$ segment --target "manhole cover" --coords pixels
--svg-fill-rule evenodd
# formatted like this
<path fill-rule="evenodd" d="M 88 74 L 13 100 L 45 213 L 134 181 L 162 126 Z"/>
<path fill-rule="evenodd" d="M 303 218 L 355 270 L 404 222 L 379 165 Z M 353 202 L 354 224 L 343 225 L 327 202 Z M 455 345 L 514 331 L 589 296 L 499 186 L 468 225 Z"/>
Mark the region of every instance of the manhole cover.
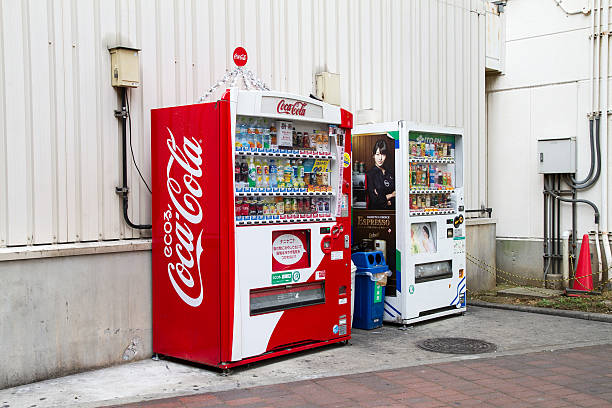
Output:
<path fill-rule="evenodd" d="M 491 352 L 495 351 L 497 347 L 495 344 L 480 340 L 465 338 L 430 338 L 416 343 L 421 348 L 433 352 L 453 354 L 475 354 Z"/>

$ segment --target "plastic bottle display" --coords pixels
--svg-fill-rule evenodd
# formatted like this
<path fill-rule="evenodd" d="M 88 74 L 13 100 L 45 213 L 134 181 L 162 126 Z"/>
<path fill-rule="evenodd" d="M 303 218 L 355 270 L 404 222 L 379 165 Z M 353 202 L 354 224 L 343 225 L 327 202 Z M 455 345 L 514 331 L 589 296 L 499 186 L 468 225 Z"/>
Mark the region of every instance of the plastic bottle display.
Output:
<path fill-rule="evenodd" d="M 241 149 L 246 149 L 249 147 L 248 138 L 248 128 L 245 122 L 242 123 L 237 125 L 237 127 L 239 130 L 239 134 Z"/>
<path fill-rule="evenodd" d="M 433 164 L 428 164 L 410 163 L 410 188 L 444 190 L 453 189 L 452 180 L 452 172 L 445 171 Z"/>
<path fill-rule="evenodd" d="M 441 193 L 437 194 L 415 194 L 411 195 L 410 202 L 410 211 L 422 211 L 429 212 L 427 211 L 435 212 L 441 210 L 450 210 L 452 209 L 450 197 L 450 193 Z"/>
<path fill-rule="evenodd" d="M 271 146 L 271 140 L 270 129 L 266 127 L 265 127 L 261 130 L 263 130 L 263 148 L 267 150 L 269 150 Z"/>
<path fill-rule="evenodd" d="M 333 141 L 339 146 L 343 146 L 345 140 L 339 136 L 344 134 L 336 125 L 314 128 L 311 124 L 307 128 L 304 122 L 276 120 L 255 117 L 237 116 L 233 143 L 236 151 L 234 166 L 235 186 L 235 213 L 237 221 L 298 222 L 331 217 L 332 205 L 336 211 L 335 198 L 331 197 L 332 187 L 332 178 L 331 171 L 339 164 L 329 157 Z"/>
<path fill-rule="evenodd" d="M 242 191 L 249 186 L 248 175 L 249 171 L 248 168 L 248 164 L 246 160 L 247 159 L 242 159 L 241 162 L 240 166 L 241 180 L 240 189 L 242 189 L 238 191 Z"/>
<path fill-rule="evenodd" d="M 254 122 L 249 122 L 251 123 L 246 124 L 247 128 L 247 135 L 248 147 L 251 151 L 257 148 L 256 144 L 256 140 Z"/>
<path fill-rule="evenodd" d="M 327 197 L 259 197 L 255 198 L 251 197 L 237 197 L 235 201 L 235 214 L 238 221 L 255 221 L 289 219 L 316 218 L 330 217 L 331 199 Z"/>
<path fill-rule="evenodd" d="M 235 181 L 236 189 L 242 190 L 244 186 L 243 186 L 241 174 L 241 165 L 240 160 L 237 159 L 235 162 L 234 172 L 235 176 Z"/>
<path fill-rule="evenodd" d="M 249 158 L 248 167 L 248 188 L 256 188 L 257 172 L 255 164 L 253 157 Z"/>
<path fill-rule="evenodd" d="M 409 144 L 410 157 L 427 157 L 439 159 L 444 158 L 454 158 L 454 148 L 453 144 L 444 142 L 439 142 L 427 143 L 414 141 L 410 141 Z"/>
<path fill-rule="evenodd" d="M 260 190 L 263 186 L 263 172 L 262 163 L 260 158 L 255 159 L 256 177 L 256 182 L 255 186 Z"/>
<path fill-rule="evenodd" d="M 277 179 L 277 169 L 276 164 L 274 159 L 270 159 L 269 170 L 269 188 L 273 188 L 278 186 Z"/>
<path fill-rule="evenodd" d="M 284 121 L 273 122 L 268 120 L 245 117 L 238 117 L 236 126 L 235 137 L 235 146 L 237 151 L 274 152 L 297 152 L 307 154 L 329 154 L 331 150 L 330 147 L 330 135 L 335 135 L 337 132 L 337 127 L 331 124 L 327 130 L 313 129 L 311 133 L 309 130 L 296 129 L 292 123 Z"/>
<path fill-rule="evenodd" d="M 243 146 L 242 141 L 242 137 L 241 130 L 240 126 L 236 126 L 235 135 L 235 148 L 238 150 L 242 149 Z"/>
<path fill-rule="evenodd" d="M 257 157 L 237 158 L 235 164 L 235 187 L 237 192 L 321 192 L 326 193 L 332 191 L 330 173 L 315 171 L 314 166 L 315 159 L 281 159 L 255 156 Z"/>
<path fill-rule="evenodd" d="M 270 149 L 271 147 L 272 151 L 276 151 L 278 149 L 277 134 L 276 128 L 273 124 L 270 128 Z"/>

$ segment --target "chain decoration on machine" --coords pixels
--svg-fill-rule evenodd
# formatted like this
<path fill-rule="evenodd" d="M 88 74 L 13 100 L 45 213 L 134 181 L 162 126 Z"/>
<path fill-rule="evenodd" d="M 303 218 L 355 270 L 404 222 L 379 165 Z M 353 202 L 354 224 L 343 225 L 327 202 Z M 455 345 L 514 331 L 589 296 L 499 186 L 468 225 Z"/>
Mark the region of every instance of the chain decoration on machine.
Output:
<path fill-rule="evenodd" d="M 239 77 L 242 78 L 247 90 L 269 91 L 269 88 L 262 80 L 258 79 L 252 71 L 239 66 L 234 68 L 232 71 L 227 71 L 221 80 L 212 86 L 198 101 L 200 103 L 206 102 L 209 97 L 222 85 L 227 85 L 230 87 L 235 87 Z"/>

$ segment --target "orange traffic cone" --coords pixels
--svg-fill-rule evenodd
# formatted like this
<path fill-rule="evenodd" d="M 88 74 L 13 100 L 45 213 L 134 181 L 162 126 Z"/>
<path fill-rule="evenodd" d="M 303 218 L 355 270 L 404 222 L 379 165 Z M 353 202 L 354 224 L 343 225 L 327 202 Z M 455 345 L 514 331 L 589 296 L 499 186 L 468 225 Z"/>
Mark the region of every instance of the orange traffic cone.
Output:
<path fill-rule="evenodd" d="M 589 238 L 588 234 L 584 234 L 582 241 L 576 272 L 572 287 L 573 290 L 588 292 L 593 291 L 593 283 L 591 265 L 591 261 L 589 245 Z"/>

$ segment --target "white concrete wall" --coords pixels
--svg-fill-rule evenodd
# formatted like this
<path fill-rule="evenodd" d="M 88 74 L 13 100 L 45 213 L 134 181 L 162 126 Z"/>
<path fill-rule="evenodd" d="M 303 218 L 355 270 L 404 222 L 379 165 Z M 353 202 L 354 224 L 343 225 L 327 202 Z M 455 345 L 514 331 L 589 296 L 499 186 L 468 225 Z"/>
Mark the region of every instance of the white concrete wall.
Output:
<path fill-rule="evenodd" d="M 7 387 L 94 368 L 149 357 L 152 351 L 151 298 L 151 259 L 150 244 L 139 245 L 150 250 L 133 251 L 130 247 L 128 252 L 45 258 L 0 262 L 0 279 L 2 283 L 0 294 L 0 349 L 2 353 L 2 362 L 0 366 L 0 389 Z M 134 353 L 128 349 L 133 344 Z"/>
<path fill-rule="evenodd" d="M 325 70 L 341 73 L 342 105 L 353 111 L 370 107 L 381 111 L 383 120 L 405 119 L 466 128 L 467 142 L 466 198 L 469 208 L 485 202 L 484 43 L 484 0 L 308 0 L 294 1 L 272 0 L 188 0 L 172 1 L 126 0 L 116 1 L 68 0 L 64 1 L 4 0 L 0 2 L 0 189 L 0 247 L 136 238 L 146 233 L 129 229 L 122 220 L 120 201 L 114 190 L 120 181 L 119 125 L 112 112 L 119 104 L 117 93 L 110 85 L 110 59 L 107 47 L 118 43 L 141 47 L 141 87 L 130 92 L 134 153 L 147 181 L 150 177 L 150 108 L 193 103 L 232 66 L 231 53 L 236 45 L 244 45 L 249 53 L 249 67 L 274 89 L 307 95 L 313 91 L 313 74 Z M 150 223 L 150 196 L 130 163 L 130 218 L 137 223 Z"/>
<path fill-rule="evenodd" d="M 589 99 L 589 81 L 590 17 L 582 14 L 568 15 L 552 0 L 510 0 L 506 8 L 506 52 L 504 75 L 487 76 L 488 195 L 488 201 L 498 221 L 497 236 L 503 238 L 543 238 L 543 176 L 539 174 L 536 151 L 537 140 L 545 138 L 576 137 L 578 148 L 578 178 L 584 178 L 589 171 L 590 159 L 587 113 L 591 110 Z M 595 228 L 593 212 L 589 206 L 578 205 L 578 236 Z M 591 200 L 599 205 L 601 201 L 601 181 L 589 190 L 578 193 L 579 197 Z M 571 228 L 571 204 L 562 204 L 562 230 Z M 540 246 L 542 241 L 530 241 Z"/>

